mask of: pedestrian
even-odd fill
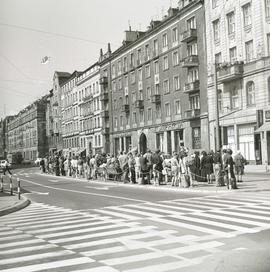
[[[171,159],[169,158],[165,158],[163,155],[163,170],[162,172],[165,178],[165,182],[167,185],[169,181],[170,183],[172,180],[171,164]]]
[[[12,174],[10,170],[10,164],[7,159],[4,161],[3,168],[3,173],[5,176],[6,170],[11,176]]]
[[[83,160],[81,156],[78,158],[77,166],[78,168],[78,174],[79,178],[82,178],[83,174]]]
[[[150,185],[150,182],[153,176],[153,155],[150,149],[147,149],[147,152],[145,153],[147,161],[149,172],[149,182],[148,182]]]
[[[152,156],[153,170],[154,181],[154,185],[156,185],[156,182],[159,186],[162,182],[162,178],[163,178],[162,172],[163,168],[163,160],[161,156],[160,151],[158,148]]]
[[[231,149],[227,149],[226,154],[226,156],[224,156],[224,166],[225,174],[227,182],[227,188],[230,189],[237,189],[237,188],[234,171],[234,162],[232,156],[232,151]]]
[[[242,177],[244,174],[244,166],[245,166],[247,161],[246,160],[241,153],[241,152],[239,149],[234,157],[235,169],[235,173],[237,178],[237,182],[242,182],[243,180],[242,181]]]
[[[141,154],[136,151],[135,154],[135,178],[137,183],[139,183],[141,170],[140,162],[140,158]]]
[[[149,184],[150,182],[150,178],[149,171],[148,162],[146,154],[145,154],[141,156],[140,156],[139,160],[140,160],[141,178],[141,184]],[[146,182],[145,180],[146,178]]]
[[[54,171],[56,176],[60,176],[60,171],[59,162],[59,158],[57,154],[55,154],[54,161]]]
[[[201,179],[203,182],[207,181],[207,175],[208,171],[207,166],[207,153],[204,151],[202,151],[201,154],[201,164],[200,162],[201,168]]]
[[[130,183],[135,183],[136,180],[135,175],[135,165],[136,163],[132,153],[130,151],[128,154],[128,161],[129,173],[129,177]]]
[[[72,172],[72,176],[77,178],[78,174],[78,162],[77,157],[73,156],[71,162]]]
[[[122,178],[123,182],[128,182],[128,175],[129,171],[128,162],[128,157],[126,153],[127,152],[120,152],[119,159],[120,169],[121,167],[122,173]]]
[[[211,151],[207,154],[206,158],[206,162],[205,166],[206,172],[206,176],[208,184],[211,184],[213,180],[213,156]]]
[[[44,174],[45,172],[45,163],[44,158],[41,158],[40,163],[41,173]]]
[[[176,152],[175,153],[174,151],[173,156],[171,159],[171,165],[172,181],[171,186],[177,186],[178,184],[179,172],[180,166],[178,160],[178,156]]]
[[[200,170],[201,166],[200,161],[199,153],[200,152],[196,151],[194,153],[194,178],[196,181],[200,181]]]
[[[215,179],[215,183],[218,188],[218,186],[222,186],[224,185],[222,173],[222,157],[220,153],[220,150],[218,150],[214,153],[213,158],[213,167]]]

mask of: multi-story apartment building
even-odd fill
[[[8,153],[13,154],[19,153],[24,160],[33,161],[38,157],[44,157],[48,152],[48,147],[46,133],[46,110],[47,96],[45,96],[40,99],[36,101],[21,111],[9,121],[7,125],[8,133]]]
[[[100,64],[102,88],[105,92],[109,90],[109,102],[108,106],[109,114],[104,111],[104,116],[111,127],[111,152],[117,153],[123,150],[127,151],[131,148],[137,148],[143,154],[147,148],[153,149],[158,148],[167,153],[171,153],[182,145],[194,149],[209,148],[207,105],[207,94],[206,57],[204,9],[202,2],[197,0],[189,1],[179,1],[179,8],[170,8],[167,15],[160,21],[152,21],[146,32],[126,31],[126,36],[122,46],[112,53],[107,52],[105,56],[101,56]]]
[[[56,151],[59,151],[63,149],[62,133],[61,102],[61,91],[60,84],[61,84],[70,77],[70,73],[65,72],[61,72],[55,71],[53,79],[53,88],[50,92],[48,99],[46,114],[47,128],[46,132],[47,132],[48,143],[49,149],[49,153],[52,154]]]
[[[104,152],[104,147],[105,141],[104,136],[102,133],[103,131],[104,123],[101,117],[101,104],[100,81],[100,77],[99,66],[97,62],[84,71],[77,79],[78,98],[78,102],[79,110],[78,108],[79,120],[79,144],[80,148],[86,150],[86,154],[95,155],[93,154]]]
[[[215,142],[215,136],[216,112],[218,109],[221,137],[221,145],[224,147],[230,147],[233,151],[240,150],[245,157],[250,161],[259,164],[267,162],[270,163],[270,50],[270,0],[259,1],[241,0],[237,1],[229,0],[205,0],[206,33],[208,65],[208,96],[210,131],[210,145],[214,150]],[[216,76],[217,87],[216,88],[213,79],[214,72]],[[215,65],[217,69],[215,73]]]
[[[79,129],[78,98],[77,81],[78,77],[82,72],[74,71],[67,80],[60,84],[61,90],[61,102],[62,120],[63,154],[71,156],[74,155],[78,155],[81,151],[79,145]]]
[[[0,121],[0,157],[1,159],[5,158],[5,122],[2,118]]]

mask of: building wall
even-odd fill
[[[231,0],[227,1],[223,0],[214,1],[206,0],[205,5],[206,28],[207,57],[208,57],[208,99],[210,130],[210,146],[213,150],[215,146],[215,114],[216,110],[215,101],[217,91],[214,87],[213,80],[215,58],[215,54],[221,53],[221,57],[218,62],[223,64],[218,67],[217,72],[218,88],[221,93],[219,113],[220,117],[222,147],[231,147],[234,151],[241,150],[244,156],[252,162],[263,163],[266,159],[266,154],[267,147],[256,150],[256,144],[255,137],[258,126],[258,120],[256,116],[257,110],[266,110],[269,106],[269,92],[268,79],[270,71],[269,60],[269,45],[267,41],[267,34],[270,35],[269,18],[266,18],[266,13],[265,1],[235,1]],[[234,31],[229,33],[230,25],[228,22],[228,14],[235,13]],[[243,11],[247,5],[250,5],[250,12],[249,23],[245,25],[245,21]],[[250,103],[248,93],[250,82],[253,82],[253,103]],[[214,39],[214,23],[220,21],[218,32],[219,39]],[[247,42],[253,41],[252,52],[248,58]],[[238,90],[238,105],[234,107],[234,90]],[[236,53],[234,59],[230,57],[230,49],[236,46]],[[224,81],[221,76],[224,72],[230,75],[230,80]],[[240,67],[241,72],[235,77],[233,70],[236,66]],[[217,6],[213,7],[213,2],[217,2]]]
[[[142,133],[146,136],[147,146],[152,149],[157,148],[170,153],[178,148],[180,144],[187,146],[192,149],[208,149],[209,145],[206,96],[207,86],[205,73],[206,61],[204,31],[204,10],[200,1],[195,1],[179,10],[169,10],[168,17],[161,22],[152,22],[149,30],[145,33],[138,32],[136,40],[127,40],[137,32],[126,31],[126,43],[112,54],[103,65],[110,65],[111,75],[109,79],[109,89],[111,93],[110,105],[113,107],[110,113],[111,131],[111,150],[115,153],[137,147],[141,151]],[[186,22],[194,16],[196,19],[197,34],[195,38],[188,42],[182,40],[182,33],[189,29]],[[192,92],[186,92],[186,83],[191,80],[189,75],[191,70],[197,68],[198,72],[196,78],[199,82],[199,87]],[[197,50],[191,54],[195,56],[196,64],[188,63],[184,68],[183,63],[188,54],[187,48],[190,43],[197,44]],[[190,104],[190,98],[196,95],[200,96],[196,106]],[[175,77],[179,77],[179,87],[175,88]],[[165,33],[168,41],[167,46],[163,46]],[[177,39],[173,41],[175,27],[177,31]],[[157,39],[158,51],[154,50],[154,43]],[[176,100],[180,103],[180,110],[176,110]],[[176,52],[179,59],[178,64],[174,62]],[[155,71],[155,62],[158,62],[158,72]],[[148,65],[150,70],[150,76],[146,75]],[[169,64],[165,68],[165,57]],[[170,104],[170,112],[166,106]],[[131,62],[132,54],[135,61]],[[194,135],[197,136],[195,145]],[[168,81],[169,88],[165,87]],[[155,102],[154,98],[160,100]],[[194,117],[190,115],[196,113]]]

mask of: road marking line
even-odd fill
[[[123,227],[131,227],[136,226],[140,224],[139,222],[131,222],[132,223],[113,224],[115,225],[110,224],[105,226],[101,226],[92,228],[82,229],[72,230],[64,232],[54,233],[50,234],[38,235],[39,238],[44,239],[50,239],[52,238],[64,236],[78,234],[84,234],[91,233],[95,231],[102,230],[113,229]]]
[[[100,262],[111,266],[124,264],[141,261],[153,259],[160,258],[165,256],[165,254],[158,252],[149,252],[151,253],[146,253],[130,256],[125,257],[115,258],[110,259],[102,260]]]
[[[81,191],[71,190],[69,189],[57,188],[50,186],[42,185],[38,183],[30,181],[25,179],[21,179],[21,181],[23,181],[40,186],[46,188],[52,189],[54,190],[65,191],[74,193],[90,195],[104,197],[109,198],[120,199],[132,201],[142,203],[146,202],[145,201],[131,198],[122,197],[110,195],[102,194],[92,193]]]
[[[26,195],[32,194],[45,195],[49,195],[49,192],[42,192],[32,191],[28,193],[23,193]]]
[[[46,253],[34,254],[26,256],[17,257],[0,260],[0,265],[15,264],[13,263],[22,262],[22,263],[25,262],[35,260],[48,258],[52,257],[56,257],[68,255],[74,254],[74,252],[67,250],[60,250],[62,251],[58,251]]]
[[[75,237],[62,238],[53,240],[50,240],[51,243],[62,243],[78,241],[86,239],[101,237],[101,238],[104,236],[118,234],[127,233],[133,231],[143,231],[149,229],[153,229],[157,227],[151,226],[142,227],[144,226],[138,226],[140,227],[136,227],[119,230],[108,231],[100,233],[89,234],[87,235],[83,235]]]
[[[46,270],[64,267],[89,263],[96,262],[88,257],[81,257],[79,258],[69,259],[58,261],[32,265],[14,268],[6,269],[5,269],[0,272],[34,272],[42,270]]]
[[[110,244],[110,243],[119,241],[123,243],[125,240],[127,245],[129,245],[131,240],[142,239],[157,236],[167,235],[176,233],[176,231],[172,230],[168,230],[160,231],[150,228],[148,229],[152,232],[145,232],[147,233],[128,235],[130,234],[125,234],[122,236],[117,237],[119,238],[112,238],[102,239],[95,241],[86,242],[75,244],[66,245],[65,248],[73,250],[74,249],[80,249],[89,247],[94,246]]]
[[[113,210],[126,212],[137,215],[137,214],[142,216],[153,217],[164,217],[164,215],[162,215],[155,213],[151,213],[137,210],[133,209],[129,209],[128,207],[107,207],[106,210]]]
[[[119,272],[119,270],[117,270],[111,267],[107,266],[100,266],[98,267],[81,270],[72,270],[72,272]]]
[[[122,218],[129,220],[137,220],[141,219],[140,217],[128,215],[123,213],[114,212],[109,210],[104,210],[98,209],[100,210],[95,210],[96,212],[112,216],[114,216]]]
[[[85,188],[88,188],[98,190],[109,190],[109,188],[107,187],[97,187],[89,186],[85,186]]]
[[[200,223],[210,225],[215,227],[219,227],[223,228],[228,229],[245,232],[245,233],[249,233],[253,231],[252,229],[238,226],[236,225],[223,223],[205,219],[195,218],[197,217],[192,217],[181,215],[177,216],[174,217],[174,218],[187,220],[187,221]]]
[[[0,242],[2,243],[4,241],[14,240],[18,239],[27,238],[33,237],[29,234],[20,234],[16,233],[18,234],[16,235],[13,234],[13,235],[0,238]]]
[[[31,231],[31,234],[35,234],[44,233],[55,231],[61,231],[71,229],[85,227],[89,227],[104,224],[111,224],[124,222],[123,218],[118,220],[109,220],[97,222],[91,223],[88,222],[92,222],[90,220],[86,223],[80,224],[67,225],[65,222],[65,225],[62,227],[55,227],[47,228],[45,224],[44,226],[45,227],[44,229],[40,229],[33,231]],[[85,219],[84,222],[86,222],[87,221]],[[91,229],[90,227],[89,231]],[[93,220],[92,218],[91,220]]]
[[[33,251],[47,249],[56,248],[59,246],[52,244],[47,244],[43,245],[28,247],[24,247],[12,249],[3,251],[4,252],[0,252],[0,255],[5,255],[19,253],[24,252],[22,253],[27,252],[31,252]]]
[[[44,243],[44,241],[40,239],[35,239],[31,240],[27,240],[18,242],[5,243],[1,243],[0,246],[1,249],[5,248],[18,246],[22,246],[30,244]]]

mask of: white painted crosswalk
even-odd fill
[[[66,271],[83,272],[97,272],[106,271],[110,272],[123,271],[135,272],[140,271],[171,271],[198,264],[214,252],[218,251],[224,244],[224,238],[233,237],[243,234],[261,232],[259,231],[270,229],[270,192],[255,192],[172,200],[115,206],[111,206],[100,209],[93,209],[76,211],[38,203],[33,203],[25,209],[15,213],[1,217],[0,224],[0,272]],[[197,256],[195,252],[202,253]]]

